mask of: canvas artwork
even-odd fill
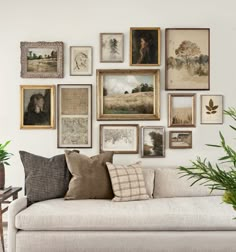
[[[133,153],[138,153],[138,125],[136,124],[130,125],[132,124],[128,125],[100,125],[100,150],[101,152],[108,151],[112,151],[115,153],[119,154],[124,153],[122,154]]]
[[[65,85],[58,85],[58,148],[92,148],[92,135],[91,128],[92,130],[91,105],[91,98],[92,86],[89,84],[84,84],[79,85],[75,84],[69,84]]]
[[[169,134],[169,148],[176,149],[181,149],[192,148],[192,132],[190,131],[170,131]]]
[[[142,157],[146,158],[147,157],[157,157],[155,158],[161,157],[165,157],[165,132],[164,127],[146,126],[147,127],[142,127]]]
[[[21,123],[20,127],[23,129],[49,129],[55,127],[54,120],[54,108],[55,90],[55,86],[39,86],[21,85]]]
[[[183,29],[179,28],[177,29],[166,29],[166,90],[210,90],[210,30],[202,28],[196,29]]]
[[[201,123],[204,124],[222,124],[223,122],[223,96],[221,95],[201,95]]]
[[[124,37],[123,33],[101,33],[100,36],[100,62],[123,62],[124,60]]]

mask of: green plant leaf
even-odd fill
[[[209,144],[205,144],[208,146],[212,147],[216,147],[221,148],[221,145],[217,145]]]

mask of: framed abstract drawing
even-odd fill
[[[169,134],[169,148],[174,149],[181,149],[192,148],[192,131],[170,131]]]

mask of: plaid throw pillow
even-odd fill
[[[146,189],[142,170],[141,166],[141,162],[136,163],[132,165],[124,166],[126,165],[115,165],[111,163],[107,162],[106,162],[111,180],[112,184],[113,192],[115,196],[112,200],[118,202],[123,201],[142,200],[149,199]]]

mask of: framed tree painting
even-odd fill
[[[100,33],[100,62],[123,62],[124,60],[124,34],[122,33]]]
[[[160,120],[160,99],[159,70],[154,69],[152,70],[133,70],[124,69],[120,70],[97,70],[97,120]]]
[[[92,99],[91,101],[92,93],[92,84],[59,84],[58,87],[58,148],[92,148]]]
[[[174,149],[183,149],[192,148],[192,131],[170,131],[169,134],[169,148]]]
[[[55,85],[21,85],[20,90],[21,105],[20,106],[21,112],[20,129],[51,129],[55,128]]]
[[[166,29],[166,52],[165,54],[166,70],[165,74],[166,90],[210,90],[210,29],[206,28],[172,28],[170,29]]]
[[[21,77],[26,78],[63,78],[64,70],[64,47],[63,42],[60,42],[21,42]]]
[[[159,66],[160,64],[160,28],[158,27],[134,27],[130,28],[130,65],[133,66]]]
[[[222,124],[223,122],[223,96],[221,95],[201,95],[201,124]]]

